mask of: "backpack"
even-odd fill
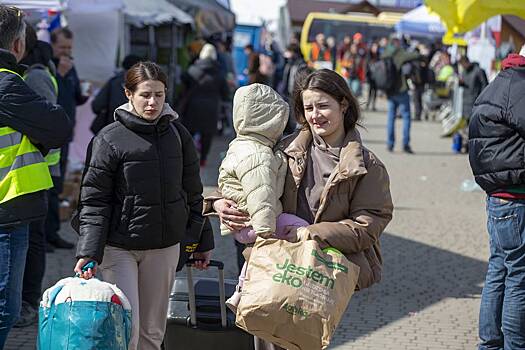
[[[399,80],[399,75],[397,69],[395,65],[392,57],[386,57],[375,62],[370,66],[371,76],[376,85],[377,89],[382,90],[388,93],[393,91],[395,89],[398,78]]]

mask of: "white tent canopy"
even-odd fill
[[[67,1],[61,0],[0,0],[0,4],[4,5],[15,6],[21,9],[26,10],[61,10],[65,8],[65,2]]]

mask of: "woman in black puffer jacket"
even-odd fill
[[[82,273],[81,268],[92,259],[99,264],[105,281],[118,285],[132,303],[133,318],[132,336],[128,349],[160,349],[164,334],[169,295],[174,278],[180,251],[180,242],[186,230],[187,222],[202,218],[202,185],[199,175],[199,163],[197,154],[190,134],[178,121],[178,116],[165,101],[166,91],[166,76],[155,63],[143,62],[133,66],[126,75],[125,92],[130,102],[115,110],[115,122],[107,126],[92,140],[88,152],[81,190],[79,225],[80,237],[77,247],[77,263],[74,270],[86,278],[92,278],[97,268]],[[203,232],[203,238],[194,257],[206,260],[197,267],[205,268],[210,257],[210,252],[213,247],[213,236],[208,223]]]

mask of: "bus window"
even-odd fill
[[[308,42],[315,42],[315,36],[319,33],[323,33],[327,37],[333,36],[337,43],[341,42],[346,35],[352,35],[358,32],[364,35],[365,41],[368,41],[376,38],[387,37],[395,30],[392,27],[365,23],[345,21],[332,20],[318,19],[314,19],[311,24],[308,36]]]
[[[362,34],[366,43],[383,37],[387,37],[395,31],[394,27],[401,15],[383,12],[377,17],[372,15],[364,14],[340,14],[313,12],[306,17],[302,30],[300,42],[302,51],[305,57],[309,57],[310,52],[312,48],[312,44],[315,40],[316,35],[320,33],[324,34],[325,38],[333,37],[337,45],[342,42],[344,37],[347,35],[351,36],[358,32]]]

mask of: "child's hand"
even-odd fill
[[[286,234],[281,238],[293,243],[310,239],[310,234],[307,228],[303,227],[291,226],[287,226],[285,229]]]

